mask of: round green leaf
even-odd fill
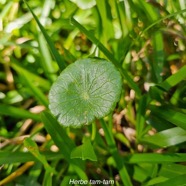
[[[81,59],[70,65],[62,72],[54,84],[53,84],[49,93],[49,108],[53,115],[57,117],[59,122],[64,126],[80,127],[81,125],[90,123],[96,118],[100,118],[105,116],[115,108],[116,104],[119,99],[122,87],[122,82],[120,74],[116,69],[113,64],[105,60],[101,59],[93,59],[89,58],[87,59]]]

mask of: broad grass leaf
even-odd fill
[[[105,116],[111,112],[115,108],[116,104],[120,97],[122,85],[122,82],[120,74],[115,68],[113,64],[105,60],[101,59],[81,59],[70,65],[62,72],[56,81],[51,88],[49,95],[49,107],[53,115],[57,117],[59,122],[64,126],[79,127],[84,124],[89,124],[96,118],[101,118]]]
[[[159,172],[159,175],[169,178],[171,178],[181,175],[186,174],[186,166],[184,165],[172,163],[168,163],[170,164],[163,164]]]
[[[184,186],[186,182],[185,180],[186,174],[182,174],[184,175],[180,175],[167,180],[168,181],[161,182],[163,183],[158,183],[158,186],[171,186],[169,185],[176,186]]]
[[[185,142],[186,142],[186,131],[181,128],[177,127],[176,127],[169,129],[159,132],[152,136],[146,136],[142,139],[140,139],[144,142],[148,143],[153,144],[160,147],[167,147],[179,144]]]

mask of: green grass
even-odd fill
[[[69,185],[69,180],[114,180],[114,185],[124,185],[128,186],[137,185],[141,186],[160,185],[164,186],[169,185],[176,186],[185,184],[186,166],[185,168],[186,154],[185,148],[186,140],[186,66],[186,4],[183,0],[153,1],[148,2],[141,0],[126,1],[112,0],[92,0],[86,1],[80,0],[46,1],[15,1],[5,0],[0,2],[0,150],[0,185],[12,186],[17,185],[29,185],[64,186]],[[48,108],[48,95],[51,86],[62,71],[78,59],[96,57],[103,58],[111,62],[119,71],[123,79],[122,95],[114,111],[104,118],[95,120],[92,124],[81,128],[63,128],[51,114]]]

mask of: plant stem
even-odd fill
[[[111,131],[106,125],[104,120],[102,118],[100,121],[105,134],[106,141],[109,147],[111,153],[116,163],[117,168],[119,172],[119,174],[124,185],[128,186],[132,186],[133,185],[131,181],[130,177],[127,171],[126,166],[125,166],[122,158],[119,153],[117,149],[113,135]]]

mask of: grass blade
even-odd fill
[[[13,116],[11,117],[26,119],[30,118],[36,121],[40,121],[41,120],[39,115],[37,114],[35,114],[23,109],[11,106],[3,104],[1,104],[0,107],[0,114],[8,116]]]
[[[152,136],[146,136],[141,139],[142,142],[145,142],[149,144],[149,143],[159,147],[164,147],[164,148],[175,145],[185,142],[186,142],[186,131],[178,127],[173,128],[169,129],[159,132]]]
[[[41,103],[46,107],[48,107],[48,101],[45,95],[44,94],[38,87],[33,84],[35,83],[32,83],[31,79],[25,74],[24,73],[21,75],[25,81],[25,86],[27,86],[30,90],[31,93],[32,91],[33,96]]]
[[[24,141],[24,146],[28,149],[30,153],[34,155],[43,165],[47,172],[53,173],[57,173],[56,172],[48,163],[45,157],[46,156],[41,155],[39,151],[39,149],[36,143],[30,138],[26,138]]]
[[[43,181],[43,185],[48,186],[52,186],[52,176],[53,176],[50,172],[46,171],[44,177]]]
[[[132,183],[129,175],[122,159],[116,147],[116,146],[112,133],[108,128],[105,123],[104,120],[101,120],[101,124],[105,133],[105,137],[108,145],[110,149],[110,151],[116,163],[117,168],[121,177],[121,179],[124,185],[131,186],[132,186]]]
[[[167,78],[167,79],[158,85],[159,86],[162,88],[167,91],[171,88],[176,85],[183,80],[185,80],[186,78],[186,66],[183,67],[176,73]]]
[[[37,83],[39,86],[39,87],[43,88],[43,89],[48,91],[49,90],[51,85],[50,85],[49,81],[35,74],[20,66],[17,62],[13,61],[13,63],[11,63],[11,67],[19,74],[24,74],[31,79],[33,79],[31,80],[35,83],[36,81]]]
[[[67,161],[67,162],[71,164],[76,172],[79,176],[81,178],[86,180],[88,179],[83,169],[83,164],[84,162],[80,160],[79,161],[75,161],[75,159],[70,159],[70,156],[72,151],[75,147],[75,146],[74,142],[70,139],[66,133],[65,129],[60,126],[53,116],[51,116],[51,114],[47,112],[43,112],[41,117],[46,129],[51,136],[55,144],[58,146],[61,153]]]
[[[147,20],[148,19],[152,22],[158,19],[157,13],[154,9],[154,7],[153,7],[148,3],[142,0],[140,0],[138,1],[141,6],[139,7],[142,7],[145,12],[147,16]]]
[[[155,153],[147,153],[137,154],[138,153],[127,156],[123,158],[125,163],[133,164],[140,163],[159,163],[176,162],[185,162],[186,160],[186,153],[167,153],[163,154]]]
[[[175,125],[184,129],[185,131],[186,129],[186,114],[179,112],[178,110],[169,108],[164,106],[165,107],[161,107],[151,106],[150,107],[152,114],[157,115],[155,116],[160,117],[170,122]]]
[[[155,21],[153,22],[155,23],[153,23],[143,30],[137,38],[136,40],[140,40],[139,39],[142,35],[153,27],[160,23],[161,22],[172,17],[176,16],[180,14],[184,14],[182,13],[186,12],[186,9],[185,9],[178,11],[174,13],[168,14],[170,15],[164,16],[164,17],[159,19]]]
[[[184,175],[177,176],[168,180],[161,183],[158,183],[158,186],[167,186],[174,185],[177,186],[175,185],[180,186],[184,186],[186,182],[185,181],[186,174],[182,174]]]
[[[46,47],[46,42],[44,37],[42,33],[38,33],[38,41],[40,50],[42,55],[41,56],[42,60],[41,61],[41,65],[44,71],[46,76],[53,82],[56,78],[54,66],[52,62],[51,54],[50,53],[48,47]],[[52,10],[53,1],[49,1],[45,0],[42,12],[40,19],[41,23],[43,23],[43,25],[46,25],[47,20],[49,17]]]
[[[148,97],[147,95],[143,95],[140,100],[139,102],[139,106],[137,107],[139,107],[137,111],[137,115],[136,126],[137,138],[138,140],[142,137],[144,129],[146,119],[145,117],[146,109],[148,102]]]
[[[31,154],[30,152],[18,152],[0,151],[0,165],[6,164],[23,163],[31,161],[38,161],[36,157]],[[63,158],[63,157],[60,152],[41,152],[41,155],[45,156],[47,160],[53,160]]]
[[[108,43],[106,42],[110,40],[109,39],[113,38],[114,34],[114,30],[113,25],[111,21],[112,19],[111,12],[111,8],[108,2],[109,1],[103,0],[104,1],[97,0],[96,2],[100,16],[100,17],[102,24],[101,30],[102,32],[102,36],[101,38],[103,39],[103,43],[106,44]],[[107,32],[107,34],[104,33]]]
[[[171,163],[167,163],[163,165],[160,170],[159,174],[163,176],[171,178],[172,177],[174,177],[178,175],[186,174],[186,166],[181,164]]]
[[[28,8],[30,12],[31,12],[39,27],[46,40],[46,41],[48,44],[52,54],[53,54],[53,56],[55,59],[60,69],[61,70],[65,69],[66,65],[66,63],[64,59],[62,57],[58,52],[55,47],[51,39],[40,22],[37,17],[32,10],[26,1],[24,0],[24,1]]]
[[[162,33],[160,32],[158,32],[154,34],[153,39],[154,51],[153,56],[154,60],[152,64],[152,68],[153,72],[156,82],[160,83],[161,81],[162,83],[162,78],[161,74],[163,70],[164,60],[164,47]]]
[[[39,34],[38,38],[40,51],[41,55],[41,60],[40,62],[43,69],[45,73],[46,77],[48,77],[48,79],[52,82],[54,82],[56,79],[55,71],[56,71],[53,66],[52,61],[52,59],[49,51],[48,48],[45,43],[45,40],[42,34]]]
[[[70,161],[70,157],[71,151],[75,146],[73,142],[68,136],[66,133],[65,129],[61,127],[55,119],[47,112],[43,112],[41,116],[43,122],[46,129],[51,136],[55,144],[59,147],[60,151],[65,158],[69,161]]]

